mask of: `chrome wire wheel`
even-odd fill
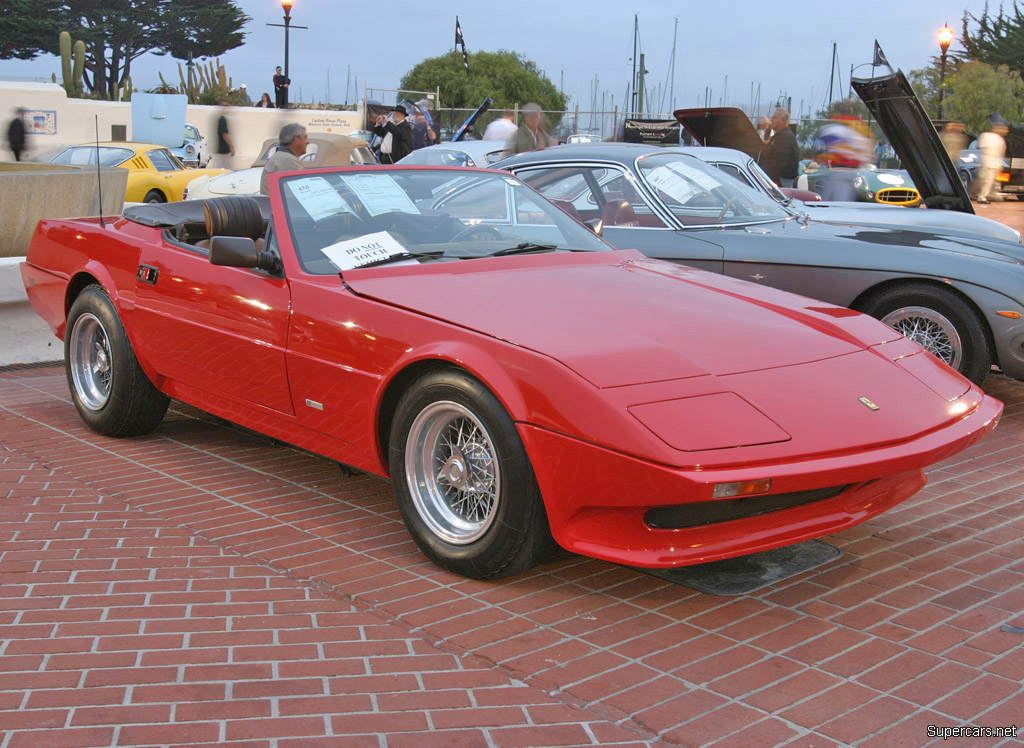
[[[91,313],[83,313],[76,319],[70,335],[69,357],[69,368],[77,395],[83,406],[92,411],[100,411],[107,403],[111,395],[112,360],[110,343],[106,331],[98,318]]]
[[[454,545],[468,545],[485,535],[497,514],[500,498],[500,471],[497,454],[492,437],[474,413],[459,403],[448,401],[437,401],[424,408],[411,424],[405,446],[405,469],[409,491],[417,513],[437,537]]]
[[[933,309],[917,306],[909,306],[895,309],[880,320],[915,342],[953,368],[959,369],[963,356],[963,344],[954,324],[946,317]]]

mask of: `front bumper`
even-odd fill
[[[527,424],[519,424],[519,432],[531,458],[556,542],[571,551],[627,565],[650,568],[667,568],[696,564],[757,552],[827,535],[865,521],[904,501],[926,484],[922,469],[951,456],[983,439],[995,426],[1003,407],[999,401],[986,396],[976,410],[946,427],[907,442],[867,450],[805,460],[794,454],[791,460],[753,467],[743,464],[718,469],[699,466],[675,468],[646,461]],[[714,484],[771,478],[771,494],[807,491],[834,486],[849,486],[838,495],[758,515],[679,529],[662,529],[649,526],[644,518],[651,509],[711,501]],[[741,498],[717,501],[745,501]]]

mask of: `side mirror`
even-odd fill
[[[260,269],[276,275],[280,274],[282,269],[279,258],[273,253],[259,251],[254,240],[247,237],[225,236],[216,236],[211,238],[209,249],[209,260],[213,265]]]
[[[601,237],[603,230],[603,220],[600,218],[596,218],[585,221],[585,225],[597,235]]]

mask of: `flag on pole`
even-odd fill
[[[874,45],[873,61],[872,66],[884,66],[890,69],[892,69],[877,40],[875,40]]]
[[[457,16],[456,20],[455,35],[455,44],[456,50],[461,44],[464,61],[464,63],[467,74],[469,73],[468,53],[467,53],[465,44],[459,21]]]

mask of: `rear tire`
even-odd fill
[[[887,289],[869,301],[861,310],[881,320],[915,342],[980,386],[991,369],[993,358],[983,318],[972,306],[954,293],[925,284],[912,283]]]
[[[389,445],[389,464],[398,506],[409,531],[424,554],[441,567],[477,579],[504,577],[525,571],[543,560],[554,548],[541,496],[530,462],[514,424],[496,397],[478,381],[460,370],[438,370],[418,380],[403,394],[395,411]]]
[[[72,399],[82,419],[93,431],[110,436],[132,436],[150,432],[161,422],[169,404],[169,398],[157,390],[142,371],[113,304],[101,286],[94,284],[84,289],[75,300],[69,313],[65,337],[65,367]]]
[[[165,197],[160,191],[154,189],[149,191],[144,198],[144,203],[151,204],[163,203],[167,201]]]

